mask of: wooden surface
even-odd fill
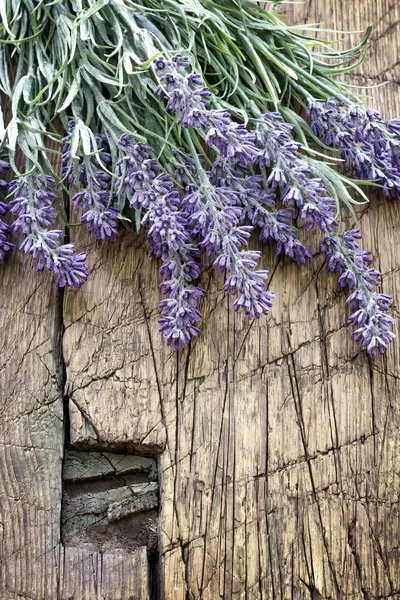
[[[186,351],[177,355],[166,348],[157,329],[159,294],[157,264],[148,260],[142,238],[122,234],[114,244],[100,245],[79,230],[77,244],[89,248],[90,281],[79,290],[66,292],[63,304],[55,294],[48,275],[25,274],[26,259],[16,254],[0,272],[3,293],[0,298],[0,396],[0,540],[0,600],[148,599],[151,592],[164,600],[287,600],[374,600],[400,597],[400,388],[399,343],[393,343],[386,356],[371,362],[352,341],[344,295],[337,292],[336,276],[327,274],[319,256],[303,269],[275,257],[273,248],[265,248],[263,262],[269,270],[276,300],[270,317],[252,325],[232,311],[231,300],[224,295],[222,278],[209,270],[201,282],[210,290],[203,306],[203,335]],[[85,543],[63,547],[60,542],[63,436],[63,425],[68,426],[67,437],[76,448],[157,456],[160,491],[159,538],[161,588],[154,592],[157,569],[147,560],[145,548],[100,550]],[[286,8],[289,21],[323,22],[340,29],[364,29],[368,23],[375,25],[370,52],[355,81],[361,84],[395,82],[371,91],[369,103],[389,118],[400,114],[400,9],[396,0],[309,0]],[[383,274],[383,290],[395,296],[394,315],[398,314],[400,293],[400,206],[379,196],[360,212],[365,247],[371,249]],[[64,375],[66,400],[63,412]]]

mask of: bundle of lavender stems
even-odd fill
[[[301,119],[288,103],[278,104],[266,83],[259,93],[269,92],[268,101],[255,101],[240,80],[229,84],[238,88],[236,104],[230,104],[218,93],[209,68],[196,61],[189,51],[159,50],[153,39],[143,58],[135,80],[142,92],[132,85],[128,96],[124,77],[119,89],[116,81],[107,82],[96,72],[93,60],[79,66],[79,84],[61,99],[52,96],[67,132],[60,142],[62,175],[53,172],[41,138],[48,136],[49,108],[41,101],[30,102],[38,110],[21,125],[20,114],[12,119],[3,130],[0,169],[0,263],[14,249],[9,233],[18,233],[20,249],[37,260],[37,270],[53,270],[57,287],[79,286],[89,278],[85,252],[76,250],[73,243],[64,243],[65,232],[52,227],[58,216],[55,202],[60,189],[70,189],[72,205],[79,211],[80,221],[99,241],[113,241],[127,221],[145,229],[150,256],[160,261],[162,300],[160,304],[160,329],[167,343],[179,351],[199,334],[199,304],[206,292],[197,284],[203,268],[208,264],[225,275],[224,291],[233,295],[233,310],[242,311],[249,320],[269,314],[275,294],[267,289],[268,271],[257,268],[261,252],[248,249],[249,238],[254,230],[262,242],[275,244],[277,255],[284,255],[302,266],[314,253],[298,239],[294,219],[304,223],[305,230],[320,230],[319,251],[326,256],[327,270],[337,273],[339,286],[351,290],[347,301],[355,340],[372,355],[383,354],[393,338],[393,319],[388,312],[393,298],[380,292],[381,276],[372,266],[372,254],[360,248],[361,235],[359,228],[343,231],[341,199],[348,197],[346,182],[360,189],[309,150],[311,142],[325,151],[333,149],[360,180],[372,183],[386,196],[400,199],[400,119],[384,121],[379,113],[344,95],[341,87],[327,85],[322,98],[315,97],[301,73],[289,73],[293,69],[282,60],[286,77],[293,79],[293,89],[306,108],[306,119]],[[30,103],[24,79],[20,90],[8,89],[10,100]],[[26,156],[26,171],[17,170],[13,156],[18,148]],[[143,108],[161,117],[141,127]],[[6,181],[10,162],[15,176],[9,185]],[[3,39],[12,39],[12,27],[3,31]],[[11,226],[3,220],[8,211],[14,216]],[[132,79],[136,71],[126,63],[125,70]],[[125,49],[122,59],[136,61]],[[232,79],[221,63],[219,73]],[[86,22],[88,40],[91,34],[89,16]],[[167,122],[166,134],[159,123]],[[115,43],[109,40],[110,56]]]

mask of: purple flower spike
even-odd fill
[[[262,122],[258,125],[256,136],[256,142],[260,152],[260,166],[265,167],[272,167],[271,173],[268,179],[268,184],[272,190],[280,189],[283,202],[290,207],[297,207],[299,211],[299,218],[306,220],[306,229],[317,228],[326,233],[337,227],[336,214],[337,209],[335,200],[329,197],[321,180],[314,176],[309,164],[299,153],[300,145],[294,141],[291,134],[292,126],[284,121],[279,113],[266,113]]]
[[[202,184],[194,191],[185,198],[191,210],[190,221],[194,234],[200,239],[199,244],[209,255],[214,257],[213,268],[218,269],[222,272],[226,271],[230,274],[225,283],[224,290],[240,297],[234,302],[234,310],[242,309],[249,319],[258,318],[263,314],[268,314],[272,305],[274,294],[265,290],[265,282],[268,277],[268,271],[256,270],[257,263],[260,253],[242,249],[248,242],[253,226],[240,224],[242,209],[240,205],[240,194],[231,187],[215,186],[212,181],[219,177],[215,171],[201,173]]]
[[[157,92],[162,99],[167,98],[167,110],[175,111],[179,111],[178,123],[186,128],[190,127],[199,128],[207,125],[207,108],[209,104],[210,91],[204,85],[201,77],[197,74],[185,74],[190,65],[189,60],[180,54],[176,54],[172,59],[168,60],[160,57],[153,62],[156,71],[160,78],[160,87]]]
[[[291,226],[293,211],[287,208],[277,210],[274,191],[263,187],[264,180],[263,176],[248,176],[245,169],[233,166],[226,161],[219,160],[214,164],[211,177],[213,184],[227,187],[235,191],[241,209],[240,220],[242,224],[257,226],[260,232],[260,240],[268,243],[277,242],[277,248],[276,253],[288,256],[299,264],[304,264],[308,258],[312,257],[312,252],[296,238],[295,228]]]
[[[171,176],[161,172],[161,167],[157,161],[150,157],[151,147],[140,144],[134,141],[133,137],[124,135],[119,139],[118,144],[121,154],[116,171],[121,192],[125,194],[130,206],[145,211],[141,223],[147,230],[147,237],[150,247],[150,254],[162,259],[160,272],[164,280],[160,287],[167,298],[161,301],[160,306],[162,316],[159,321],[160,327],[168,345],[177,350],[186,346],[200,331],[194,324],[202,317],[196,306],[206,291],[192,284],[199,277],[201,268],[197,261],[200,253],[192,243],[188,212],[180,194],[175,190]],[[159,59],[157,68],[165,71],[168,67]],[[189,161],[188,170],[192,169],[193,165]],[[184,65],[179,64],[179,55],[177,59],[179,68]]]
[[[385,351],[389,343],[395,338],[395,334],[389,330],[394,321],[392,317],[387,314],[392,301],[391,296],[379,293],[373,290],[380,284],[380,274],[368,266],[372,263],[371,253],[359,249],[358,241],[361,237],[359,230],[353,230],[340,234],[329,234],[320,243],[321,249],[328,257],[327,267],[328,271],[334,271],[340,275],[338,283],[341,288],[348,287],[353,290],[347,301],[354,311],[349,318],[356,330],[352,333],[355,339],[373,358],[377,350],[382,355]]]
[[[72,197],[72,201],[76,206],[87,210],[83,214],[80,220],[82,224],[86,223],[92,234],[98,239],[105,241],[114,239],[118,233],[116,226],[117,226],[118,210],[110,205],[110,192],[101,190],[93,185],[84,190],[79,192]]]
[[[45,267],[56,272],[56,286],[61,287],[68,285],[76,287],[88,278],[87,267],[85,263],[86,253],[75,254],[74,244],[61,244],[60,240],[65,236],[61,230],[47,230],[51,223],[56,217],[56,213],[52,206],[55,195],[53,190],[55,183],[54,179],[49,175],[45,176],[40,175],[36,178],[30,175],[14,181],[10,184],[10,192],[14,194],[14,198],[9,204],[11,212],[18,217],[13,225],[14,231],[20,231],[25,237],[20,247],[24,252],[32,255],[37,261],[37,270],[42,271]]]
[[[201,75],[196,73],[185,74],[190,65],[188,60],[181,55],[177,55],[168,61],[162,57],[154,61],[154,67],[160,78],[160,87],[157,92],[161,98],[167,101],[166,109],[179,113],[177,123],[186,128],[192,127],[198,129],[203,127],[206,131],[206,143],[211,147],[218,149],[222,156],[233,163],[237,162],[255,164],[259,158],[259,151],[254,143],[255,133],[249,131],[241,124],[233,122],[230,113],[225,110],[209,110],[211,92],[205,87]]]
[[[9,168],[9,163],[2,159],[0,159],[0,217],[2,217],[6,214],[10,207],[3,201],[8,192],[9,186],[8,182],[4,178],[5,175]],[[0,218],[0,264],[3,263],[6,256],[15,246],[8,239],[11,230],[8,224],[7,224]]]
[[[93,235],[98,239],[105,241],[114,239],[118,233],[117,226],[119,212],[112,204],[114,198],[110,191],[111,183],[111,176],[103,169],[102,164],[106,169],[111,169],[112,159],[107,138],[103,133],[95,136],[97,148],[92,148],[92,151],[100,150],[97,154],[89,157],[83,156],[81,150],[77,159],[71,160],[70,146],[75,123],[71,120],[67,135],[64,139],[62,162],[63,166],[63,176],[67,177],[70,185],[78,185],[81,189],[72,197],[72,201],[76,206],[85,210],[80,219],[81,223],[86,225]]]
[[[332,98],[325,102],[313,102],[308,105],[307,114],[314,132],[325,144],[340,149],[344,160],[354,165],[359,177],[366,180],[375,180],[385,187],[385,193],[400,199],[400,120],[396,119],[385,122],[377,111],[356,105],[350,107],[342,105],[336,99]]]
[[[220,111],[209,111],[209,122],[212,126],[208,129],[206,137],[206,142],[209,146],[218,148],[222,156],[233,163],[239,162],[244,164],[257,162],[259,158],[259,152],[254,143],[255,135],[253,132],[249,132],[243,125],[232,122],[229,113],[225,110],[222,116]]]

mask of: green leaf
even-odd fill
[[[84,11],[83,15],[77,20],[74,26],[75,30],[83,24],[98,12],[105,6],[109,3],[109,0],[99,0],[92,5],[91,8],[86,11]]]
[[[66,110],[71,103],[81,90],[81,78],[79,69],[78,68],[75,78],[72,83],[69,91],[61,107],[56,111],[59,113]]]
[[[7,9],[6,1],[4,0],[0,0],[0,13],[1,21],[4,26],[4,27],[11,37],[12,38],[16,38],[11,30],[8,22]]]
[[[24,75],[18,82],[15,87],[13,91],[11,106],[13,116],[15,117],[17,116],[18,108],[19,103],[24,91],[24,87],[29,80],[31,75]]]
[[[7,136],[8,140],[8,146],[12,152],[15,152],[17,143],[18,135],[18,126],[19,122],[20,121],[15,118],[13,118],[9,123],[6,129]]]
[[[0,145],[3,141],[5,136],[5,127],[2,109],[1,104],[1,99],[0,101]]]
[[[80,137],[80,128],[79,121],[78,121],[75,126],[72,132],[71,137],[70,151],[72,159],[76,157],[77,157],[77,152],[79,147]]]

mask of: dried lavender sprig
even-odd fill
[[[238,296],[233,305],[235,311],[242,309],[249,319],[258,318],[263,314],[268,314],[271,308],[274,294],[265,290],[265,282],[268,277],[268,270],[256,270],[257,262],[261,253],[242,249],[247,244],[253,227],[239,224],[242,211],[238,194],[230,188],[214,186],[210,178],[212,173],[198,169],[199,186],[186,197],[186,201],[191,207],[190,220],[194,235],[199,239],[199,244],[207,253],[209,257],[214,256],[213,268],[230,273],[224,285],[224,290]]]
[[[400,199],[400,119],[384,121],[379,112],[362,106],[345,106],[338,102],[334,97],[325,102],[310,102],[306,111],[314,132],[325,144],[341,149],[342,157],[349,163],[354,164],[356,170],[359,177],[366,180],[375,180],[384,187],[384,192]]]
[[[218,149],[222,156],[232,162],[251,163],[257,162],[260,153],[254,143],[255,137],[254,132],[249,131],[241,124],[235,123],[227,110],[209,109],[211,93],[205,85],[199,73],[186,73],[191,66],[188,58],[178,53],[168,60],[164,57],[158,57],[153,63],[160,80],[159,96],[163,99],[168,99],[166,109],[179,112],[177,122],[186,128],[205,129],[206,133],[205,141],[212,148]]]
[[[316,227],[326,233],[337,227],[336,216],[337,208],[335,200],[328,195],[321,179],[314,176],[309,164],[300,155],[300,144],[294,141],[291,133],[293,126],[285,122],[280,114],[272,112],[263,115],[263,121],[258,123],[256,142],[261,152],[260,165],[264,167],[273,167],[267,181],[272,190],[280,188],[282,201],[290,207],[297,207],[299,211],[299,218],[306,220],[306,230]]]
[[[216,185],[229,187],[237,192],[242,212],[240,219],[242,224],[250,224],[259,228],[261,241],[269,243],[277,242],[276,255],[284,254],[294,260],[299,264],[304,264],[308,258],[312,258],[312,252],[297,239],[295,229],[292,225],[293,213],[292,209],[285,208],[277,210],[275,191],[264,187],[264,177],[260,175],[248,175],[248,170],[241,167],[235,167],[226,161],[218,160],[213,164],[211,181]]]
[[[177,350],[187,345],[192,337],[197,335],[201,331],[193,324],[200,319],[201,315],[197,308],[198,303],[205,294],[205,290],[191,284],[200,276],[201,268],[197,260],[199,254],[195,247],[190,241],[190,234],[188,230],[188,220],[183,216],[181,208],[181,200],[178,193],[171,191],[163,195],[154,194],[141,224],[150,228],[147,235],[151,249],[151,253],[162,259],[162,265],[159,271],[165,280],[160,286],[164,294],[170,296],[159,304],[162,312],[162,317],[159,321],[160,329],[164,336],[168,345],[172,345]],[[155,181],[156,190],[159,183]]]
[[[394,321],[392,317],[387,314],[392,301],[391,296],[374,291],[380,284],[380,273],[368,266],[372,263],[371,253],[360,249],[357,241],[361,239],[360,230],[356,229],[340,234],[330,233],[320,243],[321,250],[328,255],[327,270],[340,274],[338,283],[341,288],[348,287],[353,290],[347,301],[355,312],[350,315],[349,319],[357,328],[353,333],[354,339],[374,357],[377,349],[380,354],[384,353],[388,345],[396,336],[390,329]]]
[[[255,133],[246,129],[244,125],[233,122],[230,113],[226,110],[213,110],[208,112],[208,127],[206,137],[206,143],[212,148],[217,148],[222,156],[227,159],[232,163],[251,164],[255,164],[258,162],[260,153],[255,143]]]
[[[125,196],[131,208],[139,210],[143,207],[149,194],[153,191],[153,184],[161,167],[156,159],[149,157],[152,150],[151,146],[137,142],[131,134],[123,134],[118,141],[118,147],[120,151],[120,157],[116,165],[117,189],[118,194]]]
[[[8,239],[8,236],[11,230],[8,224],[3,221],[1,217],[5,215],[9,209],[8,204],[3,201],[8,192],[9,184],[4,178],[4,177],[10,166],[8,162],[0,158],[0,264],[2,264],[7,254],[15,247]]]
[[[162,317],[159,321],[161,330],[168,344],[177,350],[186,346],[200,331],[194,324],[202,317],[196,306],[206,291],[192,284],[200,275],[201,268],[198,262],[199,252],[191,242],[191,235],[187,213],[179,192],[175,190],[171,177],[165,173],[157,174],[162,168],[154,159],[150,158],[151,147],[137,143],[130,135],[123,135],[117,143],[122,155],[117,164],[117,175],[120,181],[120,189],[126,196],[132,208],[145,211],[141,224],[148,229],[147,236],[150,247],[150,254],[162,259],[160,272],[164,280],[160,286],[163,292],[168,298],[161,301],[160,305]]]
[[[63,287],[67,285],[77,287],[87,279],[88,271],[85,262],[86,256],[84,252],[75,254],[74,243],[62,244],[60,240],[65,236],[61,230],[49,230],[50,225],[57,215],[52,205],[55,195],[53,189],[56,181],[49,175],[43,176],[26,175],[10,183],[10,193],[14,195],[13,200],[9,202],[10,210],[17,218],[13,225],[14,231],[21,231],[25,238],[20,247],[25,253],[29,253],[38,261],[37,270],[42,272],[45,266],[56,274],[56,287]]]
[[[155,59],[153,63],[155,69],[160,79],[160,86],[157,91],[160,98],[168,101],[166,106],[167,110],[178,111],[179,114],[177,122],[186,128],[191,127],[197,128],[207,125],[207,108],[210,104],[210,99],[211,94],[208,88],[205,87],[200,75],[193,73],[187,74],[190,64],[189,58],[178,53],[168,60],[163,55]]]
[[[155,68],[162,81],[166,82],[165,90],[161,90],[161,95],[169,97],[167,109],[180,111],[178,121],[186,127],[206,127],[206,143],[211,147],[217,148],[223,157],[233,163],[250,164],[260,163],[262,166],[273,167],[269,182],[272,189],[281,187],[283,200],[290,206],[297,206],[300,210],[300,218],[306,220],[306,228],[310,229],[315,226],[325,232],[332,230],[337,224],[335,218],[337,209],[335,200],[328,196],[321,180],[313,175],[308,163],[300,158],[299,151],[300,145],[294,141],[291,135],[292,125],[285,123],[280,113],[267,113],[255,132],[249,131],[241,124],[234,123],[228,110],[209,110],[209,100],[204,100],[205,96],[210,97],[210,92],[204,86],[201,76],[197,74],[184,75],[190,64],[187,58],[179,54],[168,60],[160,56],[155,62]],[[201,89],[201,101],[196,93]],[[196,120],[190,119],[195,110]]]
[[[111,175],[104,169],[110,169],[112,164],[112,157],[110,153],[107,137],[103,134],[95,135],[95,142],[100,151],[89,157],[84,155],[80,148],[75,156],[71,156],[71,146],[76,124],[72,119],[69,123],[67,134],[63,139],[62,173],[70,185],[77,185],[81,189],[71,198],[74,205],[84,211],[80,219],[81,223],[86,225],[95,237],[104,241],[114,239],[117,234],[117,223],[119,212],[112,204],[113,196],[111,190]],[[92,145],[91,152],[96,150]]]

